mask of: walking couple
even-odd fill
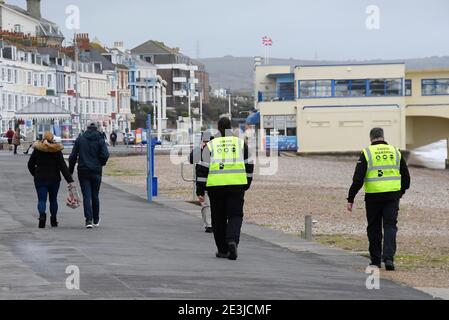
[[[85,227],[90,229],[95,226],[99,227],[100,219],[99,212],[100,206],[99,199],[99,195],[102,173],[102,167],[106,165],[109,157],[109,153],[105,143],[97,129],[97,125],[93,122],[88,128],[76,141],[69,159],[69,168],[62,155],[63,145],[55,142],[52,132],[45,132],[41,141],[37,141],[34,145],[34,150],[28,162],[28,169],[33,177],[38,198],[39,228],[45,228],[47,219],[46,208],[47,197],[49,198],[51,219],[50,220],[52,228],[58,226],[57,216],[58,210],[58,203],[57,199],[61,178],[61,172],[70,188],[74,188],[74,181],[72,177],[77,161],[78,163],[78,177],[83,197],[84,214],[86,221]]]

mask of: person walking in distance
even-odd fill
[[[410,175],[406,162],[397,148],[388,144],[384,138],[384,132],[382,128],[373,128],[370,133],[371,146],[363,150],[355,170],[352,186],[350,188],[348,198],[347,210],[352,212],[354,200],[359,190],[364,186],[366,195],[365,194],[366,212],[368,224],[367,231],[369,242],[369,249],[371,260],[371,265],[376,266],[380,268],[383,260],[386,270],[395,271],[394,258],[396,251],[397,222],[399,209],[400,200],[410,186]],[[383,228],[383,249],[382,246],[382,226]]]
[[[210,200],[212,220],[212,225],[215,241],[218,251],[215,256],[218,258],[227,258],[231,260],[236,260],[238,256],[237,249],[239,244],[241,229],[243,218],[243,210],[245,193],[250,187],[252,181],[254,166],[249,160],[248,147],[243,140],[233,135],[231,129],[231,122],[229,118],[225,117],[219,119],[218,123],[219,137],[216,137],[208,143],[202,154],[202,161],[197,167],[197,196],[202,204],[205,200],[205,193],[207,190]]]
[[[17,128],[13,136],[12,143],[14,146],[14,155],[18,154],[17,153],[17,148],[20,146],[21,142],[21,133],[20,128]]]
[[[110,135],[110,140],[113,147],[117,146],[116,145],[117,139],[117,135],[115,131],[111,131],[113,132]]]
[[[198,171],[198,165],[202,163],[202,153],[208,142],[209,142],[214,138],[209,130],[202,134],[202,141],[201,145],[193,149],[190,155],[189,160],[191,164],[195,165],[196,177],[198,176],[197,169]],[[204,201],[201,204],[201,212],[203,221],[203,225],[206,233],[211,233],[214,231],[212,230],[211,217],[210,200],[206,190],[204,197]]]
[[[38,198],[39,228],[45,228],[47,219],[46,208],[47,196],[49,199],[51,216],[50,221],[52,227],[58,227],[57,215],[58,211],[58,204],[57,199],[61,178],[60,173],[62,173],[69,186],[73,186],[74,182],[62,154],[63,144],[55,143],[53,134],[50,132],[45,132],[42,141],[38,141],[33,145],[34,150],[28,162],[28,167],[29,171],[34,178],[34,182]]]
[[[9,149],[12,144],[13,139],[15,132],[11,129],[13,128],[9,128],[5,135],[7,139],[9,147]]]
[[[81,135],[76,141],[69,159],[69,170],[72,175],[78,161],[78,176],[83,197],[83,201],[84,213],[86,221],[85,227],[89,229],[94,227],[98,227],[100,223],[100,205],[99,194],[102,177],[102,167],[106,165],[109,157],[109,153],[105,141],[97,129],[97,125],[93,123],[89,125],[88,130]]]

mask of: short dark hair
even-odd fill
[[[232,129],[231,122],[231,120],[227,117],[221,117],[218,122],[218,129],[222,137],[226,136],[226,130],[228,130]]]
[[[384,138],[384,130],[381,128],[373,128],[370,132],[370,139],[372,140],[382,138]]]

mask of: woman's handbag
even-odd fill
[[[78,191],[75,185],[69,185],[68,188],[68,196],[66,201],[66,205],[71,208],[74,209],[78,208],[81,204],[81,203]]]

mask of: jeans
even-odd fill
[[[84,176],[79,175],[78,177],[83,197],[83,201],[84,213],[86,220],[97,222],[99,221],[99,211],[100,209],[99,194],[101,182],[101,175],[94,175]]]
[[[399,207],[399,200],[391,200],[393,201],[377,202],[366,202],[368,226],[367,230],[369,241],[369,249],[372,263],[380,264],[382,260],[389,260],[394,261],[394,257],[396,252],[396,237],[398,229],[397,227],[397,223]],[[382,239],[383,241],[383,248],[382,245]]]
[[[50,212],[52,217],[56,217],[58,212],[58,205],[57,198],[60,185],[60,182],[40,181],[35,181],[35,187],[37,192],[38,200],[38,204],[37,208],[40,215],[44,215],[46,212],[46,207],[47,195],[49,196],[50,208]]]

